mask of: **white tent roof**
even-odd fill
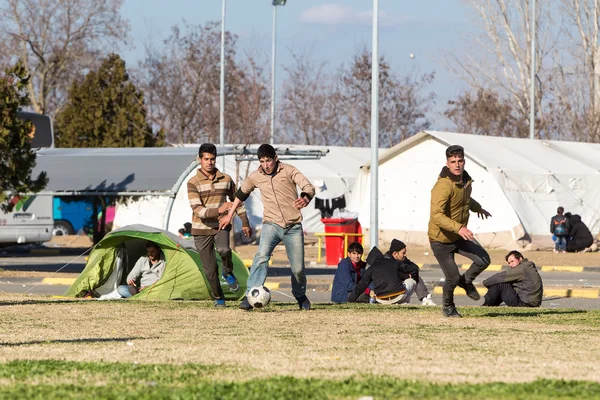
[[[380,158],[380,179],[391,179],[391,174],[396,174],[399,184],[409,176],[422,183],[411,185],[412,194],[420,204],[419,220],[414,222],[414,230],[427,231],[430,190],[435,178],[435,173],[439,173],[445,161],[444,151],[447,146],[457,144],[464,147],[467,161],[466,169],[475,179],[473,197],[478,200],[485,199],[482,204],[494,217],[506,220],[507,230],[512,232],[514,240],[521,239],[519,231],[513,224],[515,214],[523,230],[523,236],[542,235],[549,238],[549,220],[556,212],[557,206],[563,206],[566,211],[581,215],[583,220],[594,233],[600,228],[600,144],[483,136],[425,130],[393,147]],[[477,223],[473,217],[469,226],[480,232],[492,233],[504,228],[497,225],[503,221]],[[351,209],[361,209],[361,223],[366,224],[365,204],[368,200],[367,196],[352,197]],[[410,159],[411,170],[398,170],[401,158]],[[394,191],[393,187],[387,184],[382,187],[380,181],[380,195],[384,196],[381,191]],[[364,181],[368,180],[369,163],[363,167]],[[367,185],[363,184],[364,192],[369,190]],[[398,205],[403,197],[399,192]],[[513,209],[509,214],[505,207]],[[388,163],[399,165],[393,168]]]

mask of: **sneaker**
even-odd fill
[[[442,308],[442,313],[445,317],[454,318],[462,318],[462,315],[456,310],[455,306],[445,306],[443,307]]]
[[[249,303],[246,296],[244,296],[239,306],[239,308],[244,310],[249,311],[253,308]]]
[[[589,249],[591,248],[587,247],[585,248],[580,252],[585,253],[587,252],[591,250]]]
[[[431,296],[431,294],[428,294],[427,296],[422,299],[422,305],[425,306],[436,306],[436,304],[432,301]]]
[[[476,301],[480,300],[480,295],[477,290],[473,283],[468,283],[468,285],[465,281],[464,274],[460,279],[458,286],[464,289],[468,297]]]
[[[226,306],[225,301],[224,299],[216,299],[214,303],[214,307],[223,308],[227,307]]]
[[[299,299],[297,299],[299,307],[300,310],[309,311],[311,310],[311,303],[307,297],[305,296],[304,296]]]
[[[559,251],[555,249],[552,251],[556,254],[557,253],[559,253]]]
[[[238,291],[240,286],[237,280],[233,274],[226,275],[223,272],[222,276],[228,284],[229,286],[230,291],[234,293]]]

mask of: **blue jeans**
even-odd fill
[[[291,268],[292,275],[291,277],[292,293],[297,300],[305,296],[306,288],[306,281],[304,259],[304,236],[302,224],[298,223],[285,228],[279,226],[271,223],[263,223],[258,251],[253,260],[247,284],[248,290],[253,287],[263,285],[266,280],[267,275],[268,263],[275,247],[283,241]]]
[[[133,295],[130,290],[130,288],[133,288],[135,291],[135,288],[129,285],[121,285],[117,287],[117,291],[122,297],[127,298],[131,297]]]
[[[567,237],[565,236],[554,236],[555,238],[555,250],[558,251],[566,251],[567,247]]]

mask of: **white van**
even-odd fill
[[[0,212],[0,243],[5,244],[39,243],[48,241],[52,239],[52,235],[54,223],[53,218],[53,196],[34,196],[28,196],[16,197],[11,200],[14,204],[12,212],[6,213]]]
[[[53,213],[53,196],[18,196],[11,199],[13,206],[12,211],[7,213],[0,211],[0,244],[4,245],[8,244],[37,243],[51,240],[54,226]],[[54,147],[52,122],[49,116],[34,113],[20,112],[19,115],[22,119],[31,121],[34,127],[31,135],[32,139],[31,145],[33,149],[50,147]]]

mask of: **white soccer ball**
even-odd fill
[[[254,308],[262,308],[267,306],[270,301],[271,297],[270,291],[267,287],[263,286],[257,286],[250,289],[247,296],[247,299],[250,305]]]

